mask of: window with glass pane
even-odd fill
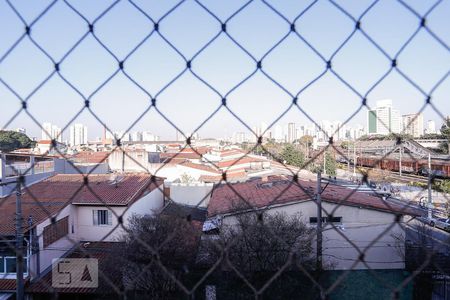
[[[111,211],[107,210],[93,210],[93,224],[97,226],[106,225],[112,225],[112,215]]]
[[[7,257],[5,260],[6,269],[6,273],[16,273],[16,258],[14,257]]]
[[[0,255],[0,273],[4,273],[5,271],[5,266],[4,257],[1,257]]]

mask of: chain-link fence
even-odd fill
[[[423,112],[443,120],[442,134],[429,135],[428,143],[448,143],[448,79],[450,72],[449,1],[364,1],[350,4],[344,1],[163,1],[114,1],[89,3],[69,0],[28,3],[5,0],[0,7],[0,86],[2,130],[17,127],[35,126],[44,133],[32,150],[3,147],[0,192],[0,296],[37,298],[204,298],[208,299],[287,298],[358,298],[450,299],[450,277],[448,203],[449,158],[444,147],[432,152],[417,141],[416,131],[423,135]],[[374,102],[382,97],[401,97],[413,113],[402,118],[389,101]],[[143,128],[164,132],[166,141],[130,137],[131,131]],[[367,124],[366,135],[342,131],[356,119]],[[99,140],[87,141],[87,130],[82,121],[98,127]],[[237,131],[231,139],[199,139],[197,135],[232,134],[226,130]],[[59,130],[43,122],[56,119],[65,125]],[[313,129],[295,127],[298,119],[310,123]],[[337,125],[327,126],[324,118],[341,118]],[[62,135],[70,135],[70,141],[63,142]],[[12,142],[3,137],[2,146]]]

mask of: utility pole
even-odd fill
[[[347,149],[347,163],[348,173],[350,173],[350,150],[349,148],[350,144],[348,144]]]
[[[325,176],[326,174],[326,151],[324,151],[323,156],[323,172]]]
[[[23,249],[24,239],[23,227],[22,218],[22,212],[21,197],[22,193],[21,188],[22,183],[20,178],[16,179],[18,180],[1,183],[0,182],[0,186],[4,186],[10,184],[16,184],[16,241],[15,239],[16,245],[16,299],[20,300],[24,299],[24,282],[23,278],[24,272],[24,253]]]
[[[23,260],[24,262],[23,255],[24,255],[23,251],[24,237],[22,219],[21,196],[21,181],[18,179],[16,182],[16,270],[17,282],[16,293],[17,299],[24,299],[24,284],[23,279],[24,269]]]
[[[432,217],[432,193],[431,189],[432,181],[432,177],[431,160],[431,156],[429,152],[428,157],[428,218],[431,219]]]
[[[317,175],[317,190],[316,194],[317,214],[317,231],[316,260],[316,270],[318,271],[322,269],[322,214],[321,193],[322,193],[321,186],[321,172],[319,171]]]
[[[355,178],[356,174],[356,162],[357,164],[356,159],[356,144],[354,144],[353,149],[353,175]]]
[[[402,156],[403,148],[401,145],[399,148],[399,176],[402,177]]]

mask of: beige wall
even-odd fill
[[[335,229],[330,225],[325,225],[323,233],[323,256],[324,266],[332,266],[328,268],[339,270],[352,268],[355,269],[367,269],[367,267],[374,269],[404,269],[404,256],[399,251],[399,245],[404,253],[404,231],[399,225],[395,224],[392,228],[390,227],[395,218],[394,214],[362,208],[347,206],[342,206],[338,207],[334,204],[323,202],[323,210],[331,213],[333,209],[337,208],[333,215],[336,217],[342,217],[341,229]],[[272,214],[279,212],[291,215],[300,212],[305,222],[309,225],[309,217],[317,217],[317,205],[312,201],[308,201],[299,203],[271,208],[268,212]],[[374,241],[376,242],[368,248],[365,254],[365,259],[367,266],[360,262],[353,266],[359,256],[359,252],[354,248],[350,242],[354,243],[362,252]],[[224,216],[222,224],[226,226],[232,225],[236,223],[236,218],[233,216]],[[393,236],[401,236],[403,233],[402,246]],[[322,216],[326,216],[325,211]]]

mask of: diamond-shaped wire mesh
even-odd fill
[[[450,64],[449,29],[450,1],[363,1],[351,4],[344,1],[183,1],[154,1],[123,0],[89,3],[69,0],[28,3],[6,0],[0,3],[0,86],[2,130],[31,123],[51,139],[42,153],[27,161],[27,154],[2,153],[2,179],[8,171],[10,179],[1,181],[0,212],[6,223],[1,225],[0,291],[13,292],[21,283],[14,277],[16,260],[26,264],[24,293],[42,298],[80,295],[95,298],[298,298],[417,298],[450,299],[449,236],[433,221],[418,222],[427,212],[416,205],[431,195],[424,190],[399,200],[400,191],[381,192],[373,182],[383,182],[379,178],[425,183],[424,170],[428,172],[429,184],[444,184],[449,179],[434,179],[426,167],[426,150],[405,134],[422,112],[433,113],[447,124]],[[77,163],[77,157],[62,149],[62,134],[68,135],[79,122],[89,122],[104,130],[99,146],[110,136],[108,151],[87,168]],[[50,257],[94,258],[99,261],[98,287],[55,287],[52,281]],[[206,193],[185,190],[198,196],[190,206],[178,205],[163,180],[171,167],[192,167],[202,169],[204,182],[214,176],[214,187]],[[158,164],[140,159],[143,154],[130,146],[130,131],[145,127],[176,133],[177,152],[164,156],[164,150],[154,148],[161,156]],[[251,139],[237,138],[242,145],[239,156],[226,165],[201,147],[198,132],[212,132],[229,128],[247,132]],[[405,99],[415,115],[406,122],[404,132],[396,131],[378,112],[374,101],[385,96]],[[310,149],[317,140],[282,138],[293,146],[283,146],[278,139],[280,124],[292,119],[309,121],[324,141],[322,147]],[[342,128],[362,116],[386,129],[386,140],[364,139],[342,142]],[[254,162],[257,155],[281,175],[236,181],[235,172],[241,164]],[[82,219],[72,220],[75,208],[92,212],[94,225],[104,225],[100,236],[76,236]],[[151,217],[133,217],[132,201],[151,201],[155,190],[164,201]],[[339,169],[354,182],[349,189],[327,176],[322,184],[308,175],[326,170],[337,161]],[[27,176],[56,171],[56,159],[75,175],[47,178],[45,188],[27,181]],[[100,176],[104,164],[120,158],[122,173],[111,177]],[[449,177],[449,156],[435,155],[430,166]],[[328,118],[337,110],[343,122],[329,131],[320,119]],[[52,116],[64,125],[56,136],[42,123]],[[35,225],[31,216],[17,214],[16,197],[26,212],[32,206],[33,217],[44,221]],[[305,151],[305,159],[288,161],[282,151]],[[358,226],[345,227],[346,219],[359,218]],[[25,240],[13,226],[16,221],[25,233]],[[28,268],[30,264],[46,265],[47,270]],[[124,172],[124,163],[132,165],[133,173]],[[284,216],[290,209],[302,215]],[[256,129],[253,124],[263,121],[267,124]],[[8,165],[8,158],[15,156],[16,161]],[[372,195],[360,193],[365,187]],[[445,191],[439,195],[447,203]],[[206,217],[195,216],[200,210]]]

